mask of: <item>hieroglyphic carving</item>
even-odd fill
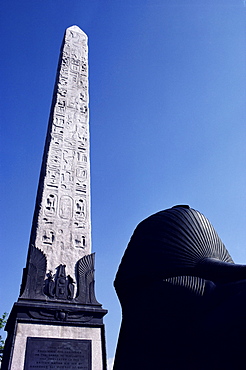
[[[88,108],[88,87],[87,36],[75,25],[66,30],[63,48],[61,52],[60,65],[58,69],[57,85],[55,89],[43,164],[39,186],[40,198],[36,206],[38,215],[36,222],[38,226],[33,228],[34,232],[31,238],[31,242],[47,254],[47,269],[53,271],[56,266],[65,265],[70,276],[74,279],[74,266],[79,259],[91,251],[90,222],[90,178],[89,145]]]
[[[64,219],[71,219],[73,214],[73,202],[72,198],[66,195],[62,195],[60,199],[60,217]]]
[[[83,197],[75,199],[75,209],[74,213],[75,219],[80,221],[86,218],[86,201]]]
[[[45,205],[44,212],[46,216],[52,216],[56,214],[57,202],[57,195],[52,193],[49,193],[46,197],[45,201]]]
[[[73,235],[73,241],[74,245],[76,248],[80,248],[84,249],[86,246],[86,237],[85,235],[81,235],[79,232]]]
[[[44,229],[43,232],[42,240],[43,244],[47,244],[52,245],[54,241],[55,237],[54,231],[51,229]]]

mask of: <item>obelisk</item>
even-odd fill
[[[3,364],[3,368],[14,370],[39,368],[52,369],[66,369],[103,370],[106,365],[103,317],[107,312],[95,298],[94,287],[94,256],[91,252],[90,186],[88,83],[88,55],[87,36],[78,26],[72,26],[66,30],[61,50],[41,170],[26,266],[24,270],[20,294],[18,301],[13,308],[6,326],[8,333]]]
[[[91,252],[90,209],[90,179],[88,105],[88,60],[87,37],[78,27],[73,26],[66,31],[63,48],[61,52],[60,63],[57,75],[57,83],[55,88],[53,106],[51,113],[40,179],[33,225],[30,244],[40,248],[45,254],[47,258],[47,271],[53,271],[60,264],[66,264],[66,271],[74,280],[74,265],[81,257]]]

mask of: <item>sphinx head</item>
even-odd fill
[[[116,290],[120,285],[149,278],[162,279],[183,275],[192,275],[192,271],[199,262],[204,259],[216,259],[225,262],[233,262],[229,254],[214,228],[206,217],[202,214],[186,205],[178,205],[152,215],[140,223],[135,230],[128,245],[118,270],[115,281]]]

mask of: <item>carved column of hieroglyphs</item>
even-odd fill
[[[24,269],[19,297],[9,316],[6,328],[8,332],[1,368],[11,370],[43,367],[52,369],[57,364],[58,368],[102,370],[106,369],[106,355],[103,318],[107,312],[96,299],[95,292],[94,266],[95,254],[91,252],[90,187],[89,137],[88,116],[88,63],[87,36],[75,25],[66,30],[60,56],[43,157],[26,265]],[[83,351],[85,343],[88,350]],[[41,345],[42,351],[38,351]]]
[[[82,257],[91,253],[90,210],[90,172],[89,149],[88,104],[88,58],[87,35],[75,25],[66,30],[57,76],[57,83],[55,88],[46,145],[39,186],[38,199],[36,206],[36,219],[31,238],[31,244],[43,251],[47,259],[47,271],[54,273],[58,265],[66,265],[66,271],[74,280],[74,271],[76,262]]]

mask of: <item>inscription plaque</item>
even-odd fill
[[[24,370],[91,370],[91,340],[67,339],[50,338],[28,337],[27,340],[25,360]]]

